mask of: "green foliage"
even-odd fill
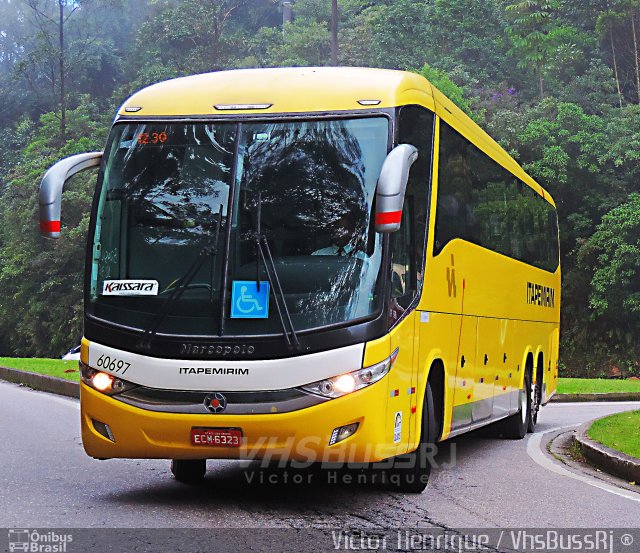
[[[426,2],[416,2],[412,0],[396,0],[392,2],[362,2],[362,9],[354,16],[351,25],[341,31],[341,53],[339,57],[340,62],[345,65],[368,66],[409,70],[423,65],[427,59],[427,47],[426,40],[432,27],[430,17],[430,5]]]
[[[434,68],[426,64],[417,72],[424,77],[462,110],[472,117],[475,117],[471,108],[470,102],[465,96],[463,89],[454,83],[444,71],[439,69]]]
[[[59,355],[80,339],[82,326],[82,276],[84,272],[84,248],[88,226],[88,213],[95,181],[95,174],[84,174],[73,179],[64,195],[63,206],[65,239],[57,241],[45,241],[37,235],[37,183],[47,167],[58,159],[75,153],[99,149],[109,124],[97,112],[96,106],[83,102],[78,108],[68,113],[69,134],[67,142],[62,149],[57,146],[57,128],[59,117],[55,112],[41,116],[39,127],[9,175],[9,183],[3,192],[0,207],[0,218],[3,222],[0,235],[0,328],[12,330],[3,334],[1,347],[15,355]]]
[[[296,21],[285,26],[282,39],[267,50],[268,56],[268,64],[276,66],[291,66],[324,65],[328,63],[330,47],[330,35],[326,23],[313,21],[304,23],[300,23]]]
[[[601,317],[624,324],[633,334],[629,336],[629,341],[636,340],[640,329],[640,194],[634,192],[626,202],[614,208],[605,215],[596,230],[580,248],[579,261],[582,267],[593,275],[591,280],[590,305],[597,317]]]
[[[638,195],[640,191],[640,112],[633,27],[640,40],[640,9],[636,0],[339,0],[339,64],[417,70],[492,134],[553,196],[558,206],[563,270],[562,362],[569,374],[601,375],[612,364],[629,373],[640,374],[638,272]],[[37,185],[48,165],[66,155],[102,147],[113,112],[136,89],[168,78],[224,68],[291,65],[329,65],[331,0],[294,0],[292,22],[283,27],[279,0],[86,0],[66,2],[65,61],[68,136],[64,142],[59,139],[60,72],[56,39],[55,0],[28,0],[53,21],[42,19],[26,2],[0,0],[0,191],[0,350],[10,354],[58,356],[76,343],[81,331],[82,280],[88,211],[96,175],[79,175],[64,193],[64,236],[57,242],[42,241],[37,234]]]
[[[556,21],[552,16],[559,6],[558,0],[521,0],[506,7],[507,13],[511,15],[511,24],[507,30],[513,44],[511,52],[517,60],[517,66],[534,69],[539,85],[540,96],[544,97],[544,74],[545,66],[551,54],[557,48],[559,31],[556,27]]]

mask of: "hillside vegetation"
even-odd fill
[[[281,3],[273,0],[0,0],[0,249],[0,356],[58,356],[80,340],[82,325],[82,280],[87,224],[95,174],[77,177],[64,197],[64,239],[45,243],[37,234],[37,188],[43,172],[55,160],[74,153],[102,148],[116,109],[130,93],[148,84],[173,77],[228,68],[298,65],[344,65],[395,68],[420,71],[493,135],[555,198],[559,212],[563,274],[562,364],[565,376],[640,375],[640,0],[338,0],[338,18],[332,26],[332,0],[295,0],[292,21],[283,25]]]

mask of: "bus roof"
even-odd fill
[[[118,117],[183,117],[250,114],[259,115],[344,111],[362,111],[374,108],[390,108],[403,105],[418,104],[436,112],[440,117],[552,203],[551,197],[495,141],[452,102],[422,76],[411,72],[383,69],[343,67],[304,67],[300,68],[268,68],[221,71],[173,79],[155,84],[138,91],[125,102],[118,112]]]
[[[429,83],[419,75],[408,72],[378,69],[341,67],[311,67],[307,68],[280,68],[246,69],[215,72],[174,79],[152,85],[139,91],[126,101],[120,111],[121,116],[127,114],[125,108],[142,107],[135,115],[157,116],[204,115],[231,113],[293,113],[360,110],[373,107],[357,102],[372,100],[380,102],[374,107],[392,107],[398,105],[401,99],[413,90],[421,96],[421,103],[433,109],[433,98]],[[213,106],[253,105],[269,104],[267,109],[218,110]]]

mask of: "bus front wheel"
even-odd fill
[[[206,472],[206,460],[177,460],[175,459],[171,461],[171,471],[176,480],[182,483],[189,484],[194,484],[199,482],[203,479]]]

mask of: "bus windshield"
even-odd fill
[[[379,117],[296,121],[196,123],[120,123],[113,128],[105,153],[104,172],[93,222],[94,226],[87,308],[89,315],[133,329],[146,330],[154,327],[164,309],[157,331],[162,334],[192,336],[279,334],[283,330],[275,302],[284,301],[296,332],[374,316],[381,308],[381,235],[375,233],[372,215],[376,184],[388,146],[388,118]],[[271,279],[265,269],[265,259],[273,258]],[[258,247],[260,239],[266,248],[266,257]],[[274,274],[283,294],[272,284]]]

